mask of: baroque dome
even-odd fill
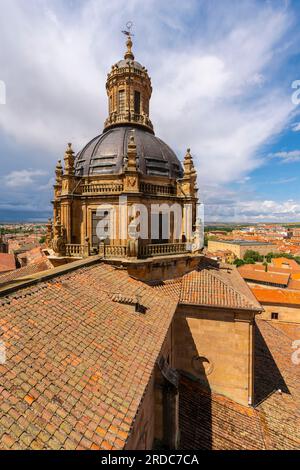
[[[160,176],[170,178],[181,178],[183,173],[181,164],[176,155],[170,147],[160,139],[150,132],[141,128],[126,126],[120,126],[108,130],[91,140],[76,157],[75,162],[75,175],[80,176],[100,175],[109,174],[118,174],[122,173],[126,164],[126,158],[129,139],[132,134],[134,134],[137,151],[138,168],[141,174],[152,176]]]

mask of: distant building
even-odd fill
[[[208,252],[225,251],[229,250],[233,253],[239,258],[243,258],[247,250],[251,250],[255,251],[264,256],[271,252],[277,252],[278,250],[277,245],[265,242],[254,241],[238,240],[208,240]]]
[[[275,289],[265,288],[254,284],[251,288],[253,293],[264,309],[264,311],[260,318],[266,320],[271,320],[277,322],[284,322],[300,324],[300,290],[297,291],[289,289]]]
[[[207,253],[207,256],[212,259],[214,259],[220,262],[224,263],[233,264],[236,258],[237,258],[236,255],[229,250],[225,250],[227,251],[219,251],[212,253],[211,252]]]
[[[300,265],[293,260],[285,258],[273,258],[272,265],[268,265],[266,273],[265,266],[260,264],[250,265],[245,265],[238,268],[239,272],[246,281],[257,299],[264,308],[261,319],[274,321],[300,323]]]

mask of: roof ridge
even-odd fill
[[[239,296],[246,301],[246,304],[256,308],[255,304],[250,301],[247,297],[247,296],[237,290],[225,280],[223,278],[222,279],[218,273],[212,273],[207,270],[208,275],[216,278],[231,291],[236,295]]]

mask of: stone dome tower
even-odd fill
[[[193,250],[192,235],[187,235],[187,220],[195,228],[197,202],[196,173],[192,157],[188,150],[182,165],[173,150],[155,135],[149,113],[152,90],[151,80],[145,67],[135,60],[132,50],[132,39],[127,31],[127,49],[123,59],[113,65],[107,77],[106,89],[108,98],[108,116],[105,122],[103,133],[93,139],[75,156],[72,145],[68,144],[64,157],[64,167],[59,159],[56,169],[56,183],[54,187],[54,221],[48,224],[48,239],[57,259],[81,258],[93,253],[103,254],[107,257],[136,258],[145,258],[163,255],[187,253]],[[144,229],[147,224],[147,229],[133,241],[126,226],[133,228],[135,218],[134,211],[137,205],[142,206],[148,211],[147,219],[138,225]],[[161,207],[174,208],[175,204],[183,211],[182,220],[175,231],[175,214],[163,215]],[[99,227],[106,217],[108,236],[99,236]],[[170,233],[166,234],[162,229],[165,220],[169,220]],[[154,220],[157,215],[158,221],[157,235],[153,235]],[[126,199],[126,211],[124,214],[120,198]],[[158,208],[154,218],[151,209],[154,204]],[[126,230],[120,230],[125,224]],[[103,209],[102,216],[99,207]]]

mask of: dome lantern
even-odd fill
[[[151,80],[146,69],[138,62],[134,60],[135,58],[132,49],[133,42],[130,33],[127,33],[127,39],[126,43],[127,49],[123,59],[113,65],[111,70],[107,77],[106,88],[108,99],[108,111],[109,115],[105,122],[104,131],[117,127],[126,125],[143,128],[153,133],[153,126],[149,116],[149,105],[152,92]]]

